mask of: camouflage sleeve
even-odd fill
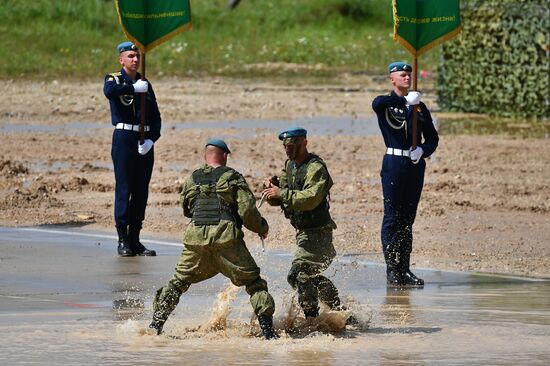
[[[242,220],[245,227],[254,232],[260,234],[265,234],[268,230],[268,225],[266,220],[261,215],[256,206],[256,200],[254,195],[243,176],[237,173],[236,178],[231,181],[230,184],[234,189],[233,191],[236,198],[236,202],[238,206],[238,213]]]
[[[188,179],[183,183],[182,190],[180,196],[180,200],[183,210],[184,216],[191,218],[192,216],[192,208],[194,203],[196,199],[196,191],[195,186],[192,179]]]
[[[330,186],[330,177],[326,168],[324,165],[318,162],[313,162],[309,164],[305,179],[303,190],[292,190],[288,189],[288,184],[280,190],[280,196],[284,206],[296,211],[309,211],[317,207],[328,193]]]

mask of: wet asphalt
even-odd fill
[[[359,364],[368,359],[375,364],[500,364],[550,364],[550,352],[546,346],[550,335],[550,280],[442,271],[416,268],[415,273],[425,279],[427,285],[421,289],[388,289],[385,284],[385,268],[367,257],[352,256],[338,257],[326,273],[338,287],[342,297],[353,305],[361,318],[369,321],[368,329],[353,330],[334,336],[339,346],[328,348],[322,335],[311,338],[281,341],[258,356],[244,340],[237,340],[236,345],[245,359],[211,346],[202,349],[194,345],[197,354],[178,354],[178,361],[194,364],[340,364],[344,362]],[[154,358],[149,360],[143,354],[126,351],[127,339],[120,340],[120,329],[136,322],[142,327],[146,327],[155,290],[169,280],[183,246],[176,241],[144,238],[143,243],[158,253],[157,257],[139,257],[121,258],[116,255],[116,239],[113,233],[98,232],[76,227],[34,227],[30,228],[0,228],[0,333],[7,337],[0,344],[0,364],[82,364],[77,361],[87,358],[98,364],[164,364],[172,361],[177,344],[156,349]],[[175,320],[184,318],[187,324],[200,324],[210,313],[217,294],[227,288],[228,281],[220,275],[201,284],[192,286],[173,316]],[[286,274],[292,258],[291,253],[269,250],[262,253],[260,243],[253,239],[248,244],[278,304],[291,293],[286,282]],[[245,322],[251,320],[246,293],[241,289],[231,317]],[[281,347],[301,355],[289,358]],[[120,344],[126,357],[119,358]],[[100,332],[90,341],[89,333]],[[98,354],[95,350],[104,348],[106,353]]]

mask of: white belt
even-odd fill
[[[115,127],[115,129],[119,129],[126,130],[134,131],[138,132],[139,131],[139,127],[140,125],[129,124],[123,123],[117,123]],[[144,132],[148,132],[150,129],[151,128],[147,125],[145,125],[144,128]]]
[[[409,157],[410,155],[410,154],[409,150],[405,150],[394,148],[387,147],[386,154],[400,156],[404,156]]]

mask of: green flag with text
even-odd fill
[[[188,29],[191,27],[191,12],[189,0],[115,0],[120,23],[126,36],[143,52],[147,52],[175,35]]]
[[[408,49],[414,56],[418,56],[435,46],[451,38],[461,31],[460,7],[459,0],[393,0],[394,38]]]

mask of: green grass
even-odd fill
[[[390,0],[245,0],[233,11],[226,10],[227,0],[194,0],[192,4],[193,29],[175,37],[148,53],[147,68],[149,75],[191,75],[266,76],[281,75],[330,76],[345,71],[362,71],[372,73],[384,73],[386,65],[393,60],[411,60],[411,56],[391,38],[392,28]],[[118,23],[114,0],[0,0],[0,79],[29,78],[93,78],[119,68],[115,46],[126,39]],[[308,71],[276,70],[249,66],[266,63],[295,63],[315,66]],[[420,67],[434,70],[440,52],[436,49],[420,59]]]

